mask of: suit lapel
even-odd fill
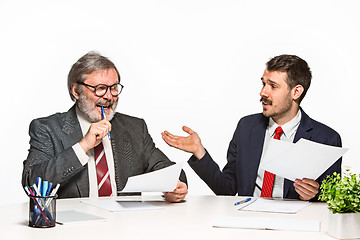
[[[65,150],[71,147],[75,144],[79,142],[83,137],[81,129],[76,113],[76,107],[74,104],[65,115],[63,119],[63,124],[62,131],[64,132],[63,137],[61,141]],[[76,179],[76,184],[78,188],[79,194],[80,192],[80,197],[84,197],[89,196],[89,182],[88,169],[86,164],[83,170],[83,171],[87,171],[83,174],[81,174],[81,177]]]
[[[253,161],[250,161],[248,172],[250,180],[250,187],[249,191],[252,192],[254,191],[257,175],[258,169],[259,167],[262,154],[265,135],[266,129],[268,122],[268,118],[267,118],[262,115],[261,124],[258,125],[251,129],[251,133],[250,136],[251,136],[248,140],[248,146],[251,146],[249,153],[250,154],[248,159],[253,159]]]
[[[132,161],[132,149],[131,138],[128,132],[122,122],[121,114],[117,113],[114,118],[111,122],[112,126],[112,129],[116,130],[116,134],[111,134],[111,141],[113,153],[114,162],[115,170],[115,178],[117,186],[117,190],[119,191],[124,188],[127,181],[128,175]]]
[[[81,140],[83,136],[82,137],[82,132],[76,114],[75,104],[66,114],[63,120],[63,124],[62,131],[66,134],[64,134],[62,139],[61,140],[64,147],[64,149],[66,149],[72,146]]]

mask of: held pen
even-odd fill
[[[105,112],[103,106],[101,106],[101,108],[103,119],[106,119]],[[110,133],[108,130],[108,136],[109,140],[111,140]]]
[[[247,198],[247,199],[242,200],[235,203],[234,202],[234,206],[236,206],[247,202],[251,201],[251,198]]]

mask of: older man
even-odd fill
[[[120,83],[120,76],[116,67],[109,59],[94,52],[90,52],[79,59],[72,67],[68,76],[68,88],[71,99],[76,103],[67,113],[57,113],[48,117],[36,119],[31,122],[29,130],[30,138],[30,147],[28,156],[24,163],[22,182],[24,186],[33,183],[38,176],[51,181],[55,184],[60,182],[61,186],[58,192],[59,198],[114,196],[123,189],[127,181],[128,177],[164,168],[173,164],[155,145],[148,131],[144,120],[115,112],[118,101],[118,96],[124,87]],[[171,202],[178,202],[184,199],[187,193],[186,175],[182,172],[176,189],[172,192],[164,193],[165,199]]]

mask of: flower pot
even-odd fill
[[[330,211],[329,210],[328,227],[328,234],[333,237],[340,239],[360,238],[360,213],[338,213],[334,214]]]

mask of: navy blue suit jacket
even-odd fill
[[[255,184],[259,165],[263,148],[265,134],[269,119],[261,113],[250,115],[240,119],[228,149],[227,156],[227,163],[221,172],[218,165],[213,160],[207,151],[205,155],[202,159],[198,160],[193,156],[189,159],[188,163],[199,176],[213,191],[216,195],[233,195],[252,196],[255,188]],[[302,113],[302,117],[293,142],[297,142],[301,138],[324,144],[341,147],[341,139],[339,134],[335,131],[327,126],[312,119],[301,109]],[[285,179],[283,193],[283,198],[299,199],[299,195],[294,189],[292,181]],[[319,177],[316,181],[320,184],[326,177],[334,172],[341,173],[341,163],[342,159],[340,158]],[[318,200],[316,195],[312,200]]]

